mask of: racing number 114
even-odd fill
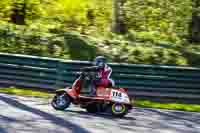
[[[113,97],[122,97],[122,94],[119,92],[113,91]]]

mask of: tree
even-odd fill
[[[17,2],[13,2],[12,11],[10,18],[11,22],[12,22],[19,25],[24,25],[25,23],[26,9],[26,1],[15,1]]]
[[[112,30],[114,33],[123,34],[127,33],[127,29],[125,19],[125,13],[123,8],[126,1],[127,0],[113,0],[113,19],[112,26]]]
[[[196,43],[200,42],[200,1],[198,0],[193,0],[193,7],[192,14],[192,18],[191,22],[189,26],[189,32],[190,36],[189,41],[192,42]]]

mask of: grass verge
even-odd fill
[[[155,102],[147,100],[136,100],[135,103],[136,106],[140,107],[144,107],[155,108],[162,109],[177,110],[185,111],[196,112],[200,112],[200,105],[196,104],[192,104],[176,103],[163,103]]]
[[[191,104],[175,103],[165,103],[155,102],[147,100],[135,100],[134,103],[135,106],[140,107],[156,108],[161,109],[179,110],[186,111],[196,112],[200,112],[200,105],[196,104]],[[54,95],[47,92],[43,92],[35,90],[19,88],[11,87],[9,88],[0,88],[0,93],[15,94],[15,95],[26,96],[40,97],[49,98],[53,96]]]
[[[0,93],[13,94],[23,96],[28,96],[39,97],[43,97],[47,98],[52,96],[53,95],[47,92],[43,92],[35,90],[20,88],[10,87],[8,88],[0,88]]]

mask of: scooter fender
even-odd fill
[[[75,89],[67,89],[65,90],[66,92],[71,98],[76,99],[78,98],[78,94]]]
[[[64,93],[68,95],[71,99],[76,99],[76,95],[77,97],[76,92],[73,91],[75,90],[68,88],[64,88],[66,89],[62,89],[56,90],[56,94],[60,94]]]
[[[66,93],[66,89],[59,89],[55,91],[56,94],[65,93]]]

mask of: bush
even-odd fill
[[[185,47],[183,44],[181,51],[182,51],[184,57],[188,60],[188,64],[191,66],[193,66],[200,67],[200,61],[199,63],[200,59],[200,48],[199,44],[188,45],[188,43]]]
[[[43,30],[39,29],[32,29],[25,26],[18,26],[10,24],[11,25],[1,25],[0,30],[0,37],[1,35],[0,42],[0,52],[14,53],[41,56],[56,57],[68,59],[81,60],[92,60],[98,53],[98,49],[95,45],[90,43],[79,34],[77,33],[65,33],[67,34],[61,33],[57,34],[51,33],[46,29]]]
[[[186,44],[174,44],[170,42],[160,40],[161,41],[157,41],[159,36],[149,36],[148,34],[138,35],[137,32],[128,34],[124,36],[119,35],[111,34],[106,38],[94,38],[90,36],[82,35],[78,33],[66,32],[57,32],[55,33],[49,32],[53,30],[43,29],[37,29],[24,26],[18,26],[10,24],[2,24],[0,27],[0,52],[13,53],[53,57],[66,59],[81,60],[92,60],[95,56],[99,55],[103,55],[107,57],[110,61],[117,62],[121,62],[141,64],[155,64],[159,65],[163,64],[168,65],[181,65],[200,66],[199,59],[200,61],[200,47],[198,46]]]
[[[116,62],[123,62],[141,64],[155,64],[175,65],[188,65],[187,57],[186,59],[181,52],[174,49],[161,48],[155,47],[149,47],[147,43],[145,47],[145,43],[142,47],[142,44],[137,46],[131,45],[133,46],[124,44],[124,46],[121,45],[117,47],[115,45],[114,48],[107,48],[109,49],[113,49],[109,51],[111,52],[113,56],[111,56],[112,60]],[[123,47],[120,47],[121,46]]]
[[[94,45],[90,44],[87,40],[82,38],[80,34],[78,34],[66,33],[64,37],[65,39],[65,49],[66,47],[68,49],[67,53],[70,55],[70,59],[77,60],[93,60],[98,53],[99,53],[98,48]]]
[[[10,24],[8,25],[1,25],[0,30],[0,37],[1,35],[0,41],[1,45],[0,46],[0,52],[7,52],[12,53],[25,54],[43,56],[58,57],[61,55],[57,55],[56,49],[57,47],[61,47],[64,43],[64,41],[63,37],[59,37],[55,34],[48,33],[40,31],[36,31],[25,26],[18,26]]]

